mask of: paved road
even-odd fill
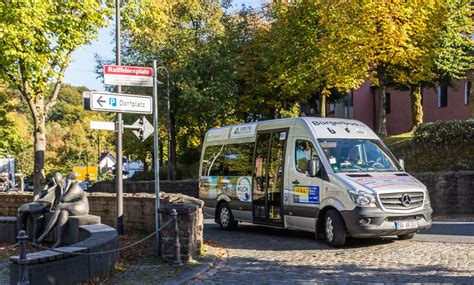
[[[205,238],[220,244],[228,250],[228,259],[192,282],[196,284],[203,283],[239,284],[246,283],[256,284],[324,282],[342,284],[376,282],[404,283],[409,282],[455,283],[474,284],[474,245],[465,243],[452,243],[415,241],[399,241],[393,238],[377,239],[349,239],[346,247],[342,249],[332,249],[322,242],[314,240],[312,233],[266,228],[248,224],[239,224],[239,230],[232,232],[221,231],[211,220],[206,220]]]

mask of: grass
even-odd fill
[[[409,147],[411,143],[411,139],[413,138],[413,133],[407,132],[409,133],[403,133],[398,135],[381,137],[383,138],[382,139],[387,146],[391,149],[403,148],[404,147]]]

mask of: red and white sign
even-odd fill
[[[121,66],[113,65],[104,65],[104,84],[117,85],[136,86],[140,86],[153,87],[153,69],[149,67],[122,66]]]

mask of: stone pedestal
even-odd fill
[[[17,221],[16,217],[0,217],[0,242],[11,243],[16,243],[17,229]]]
[[[159,209],[161,226],[171,219],[171,210],[174,209],[178,212],[178,221],[180,249],[180,256],[183,263],[188,262],[196,258],[200,255],[203,243],[203,214],[202,209],[204,202],[195,198],[180,194],[164,194],[161,198],[161,208]],[[172,221],[168,226],[164,227],[161,232],[161,249],[163,261],[172,262],[175,260],[175,227]]]

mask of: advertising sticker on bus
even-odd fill
[[[296,186],[298,187],[294,187],[293,195],[294,203],[307,204],[319,204],[319,186]]]
[[[251,202],[251,177],[240,177],[237,183],[236,189],[237,195],[240,201],[245,202]]]

